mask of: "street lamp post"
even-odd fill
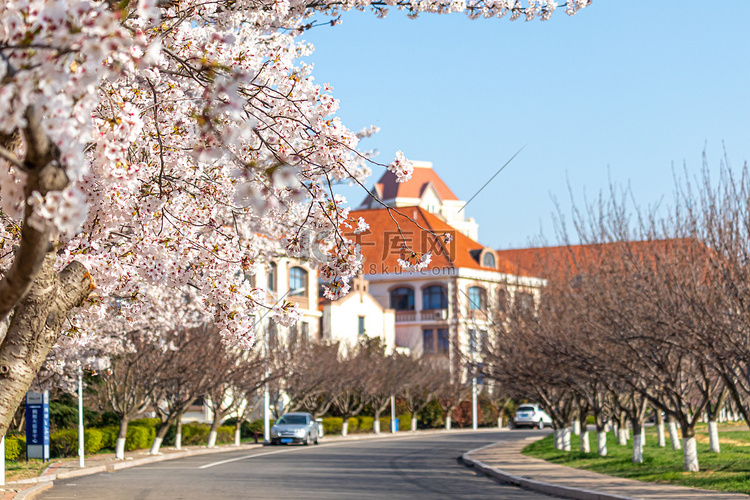
[[[84,468],[84,436],[83,413],[82,381],[83,372],[82,367],[79,366],[78,371],[78,443],[79,447],[78,451],[79,457],[79,467]]]
[[[478,413],[477,408],[477,385],[476,366],[473,367],[472,388],[472,426],[473,430],[477,430],[478,426],[478,421],[477,417]]]

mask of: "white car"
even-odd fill
[[[518,408],[515,414],[513,422],[515,428],[529,427],[530,428],[536,427],[542,429],[546,426],[551,427],[553,423],[551,417],[536,404],[521,404]]]

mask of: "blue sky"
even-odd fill
[[[468,200],[516,151],[526,146],[516,159],[466,207],[467,213],[478,221],[480,242],[498,248],[523,247],[543,230],[548,239],[554,240],[552,217],[555,197],[567,213],[570,207],[569,184],[578,202],[608,189],[609,181],[630,185],[639,204],[671,203],[674,169],[696,175],[700,171],[704,149],[711,169],[717,170],[725,148],[732,166],[739,169],[750,155],[750,74],[747,27],[750,3],[737,0],[721,2],[719,8],[706,1],[597,1],[572,18],[559,9],[551,21],[468,20],[464,15],[424,15],[413,21],[394,9],[385,20],[362,12],[344,13],[342,26],[313,29],[304,36],[317,50],[304,60],[315,64],[314,75],[318,83],[330,83],[342,106],[338,114],[353,131],[372,124],[382,128],[380,133],[362,143],[363,149],[378,149],[380,162],[388,163],[400,148],[409,159],[433,161],[435,169],[461,199]],[[344,191],[353,207],[364,197],[354,189]],[[383,172],[377,169],[369,181],[370,186]]]

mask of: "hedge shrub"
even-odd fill
[[[142,426],[133,426],[129,425],[127,431],[125,443],[125,451],[132,451],[149,447],[155,435],[154,429]]]
[[[86,454],[92,454],[96,453],[103,448],[103,434],[100,430],[96,429],[85,429],[84,432],[84,450]],[[76,436],[77,438],[77,431]]]
[[[399,420],[399,431],[406,431],[411,430],[411,414],[407,413],[406,414],[398,415],[397,417]]]
[[[343,419],[339,417],[328,417],[323,419],[323,426],[325,435],[340,434],[342,430],[343,424]]]
[[[110,426],[97,429],[102,433],[102,449],[115,449],[116,445],[117,438],[119,434],[119,427],[115,426]]]
[[[391,428],[390,427],[390,417],[382,417],[379,419],[380,425],[380,429],[381,433],[390,432]]]
[[[72,456],[76,456],[78,448],[78,433],[77,429],[67,429],[53,433],[50,437],[50,452],[53,457],[60,458]]]
[[[350,433],[355,432],[359,430],[359,418],[355,417],[350,417],[348,420],[348,432]]]
[[[129,422],[129,426],[133,426],[148,427],[158,429],[161,424],[161,420],[158,418],[142,418],[140,419],[136,419]]]
[[[20,438],[12,437],[5,437],[5,460],[13,461],[23,457],[25,453],[25,439],[22,443]]]
[[[208,436],[210,429],[208,425],[195,422],[191,422],[182,425],[182,443],[184,446],[195,445],[203,445],[207,444]]]
[[[232,426],[220,426],[217,430],[217,438],[216,442],[222,444],[233,443],[234,439],[234,432],[235,428]]]
[[[359,418],[359,430],[363,432],[373,432],[373,427],[374,417],[363,416]]]

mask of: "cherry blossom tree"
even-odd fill
[[[295,37],[319,24],[335,24],[344,10],[369,8],[382,17],[392,6],[415,18],[421,12],[448,13],[462,11],[472,17],[549,18],[558,6],[555,0],[439,0],[434,2],[350,0],[335,2],[276,1],[158,2],[151,0],[100,2],[93,0],[9,0],[0,7],[0,174],[1,243],[0,320],[11,318],[0,351],[0,433],[4,433],[17,405],[65,328],[71,314],[101,316],[102,296],[137,297],[144,283],[163,285],[165,295],[174,287],[191,286],[200,292],[203,308],[213,316],[224,341],[242,348],[253,344],[252,316],[269,305],[244,276],[253,273],[263,258],[279,253],[310,258],[320,265],[331,298],[345,293],[361,264],[358,249],[339,229],[349,223],[344,200],[332,194],[331,183],[346,179],[361,184],[375,161],[357,150],[359,140],[373,130],[353,134],[335,115],[338,105],[327,86],[314,83],[310,65],[301,61],[312,49]],[[273,309],[279,323],[295,322],[295,307],[283,300]],[[412,165],[400,154],[388,167],[403,181],[409,178]],[[563,6],[572,15],[590,0],[571,0]]]

